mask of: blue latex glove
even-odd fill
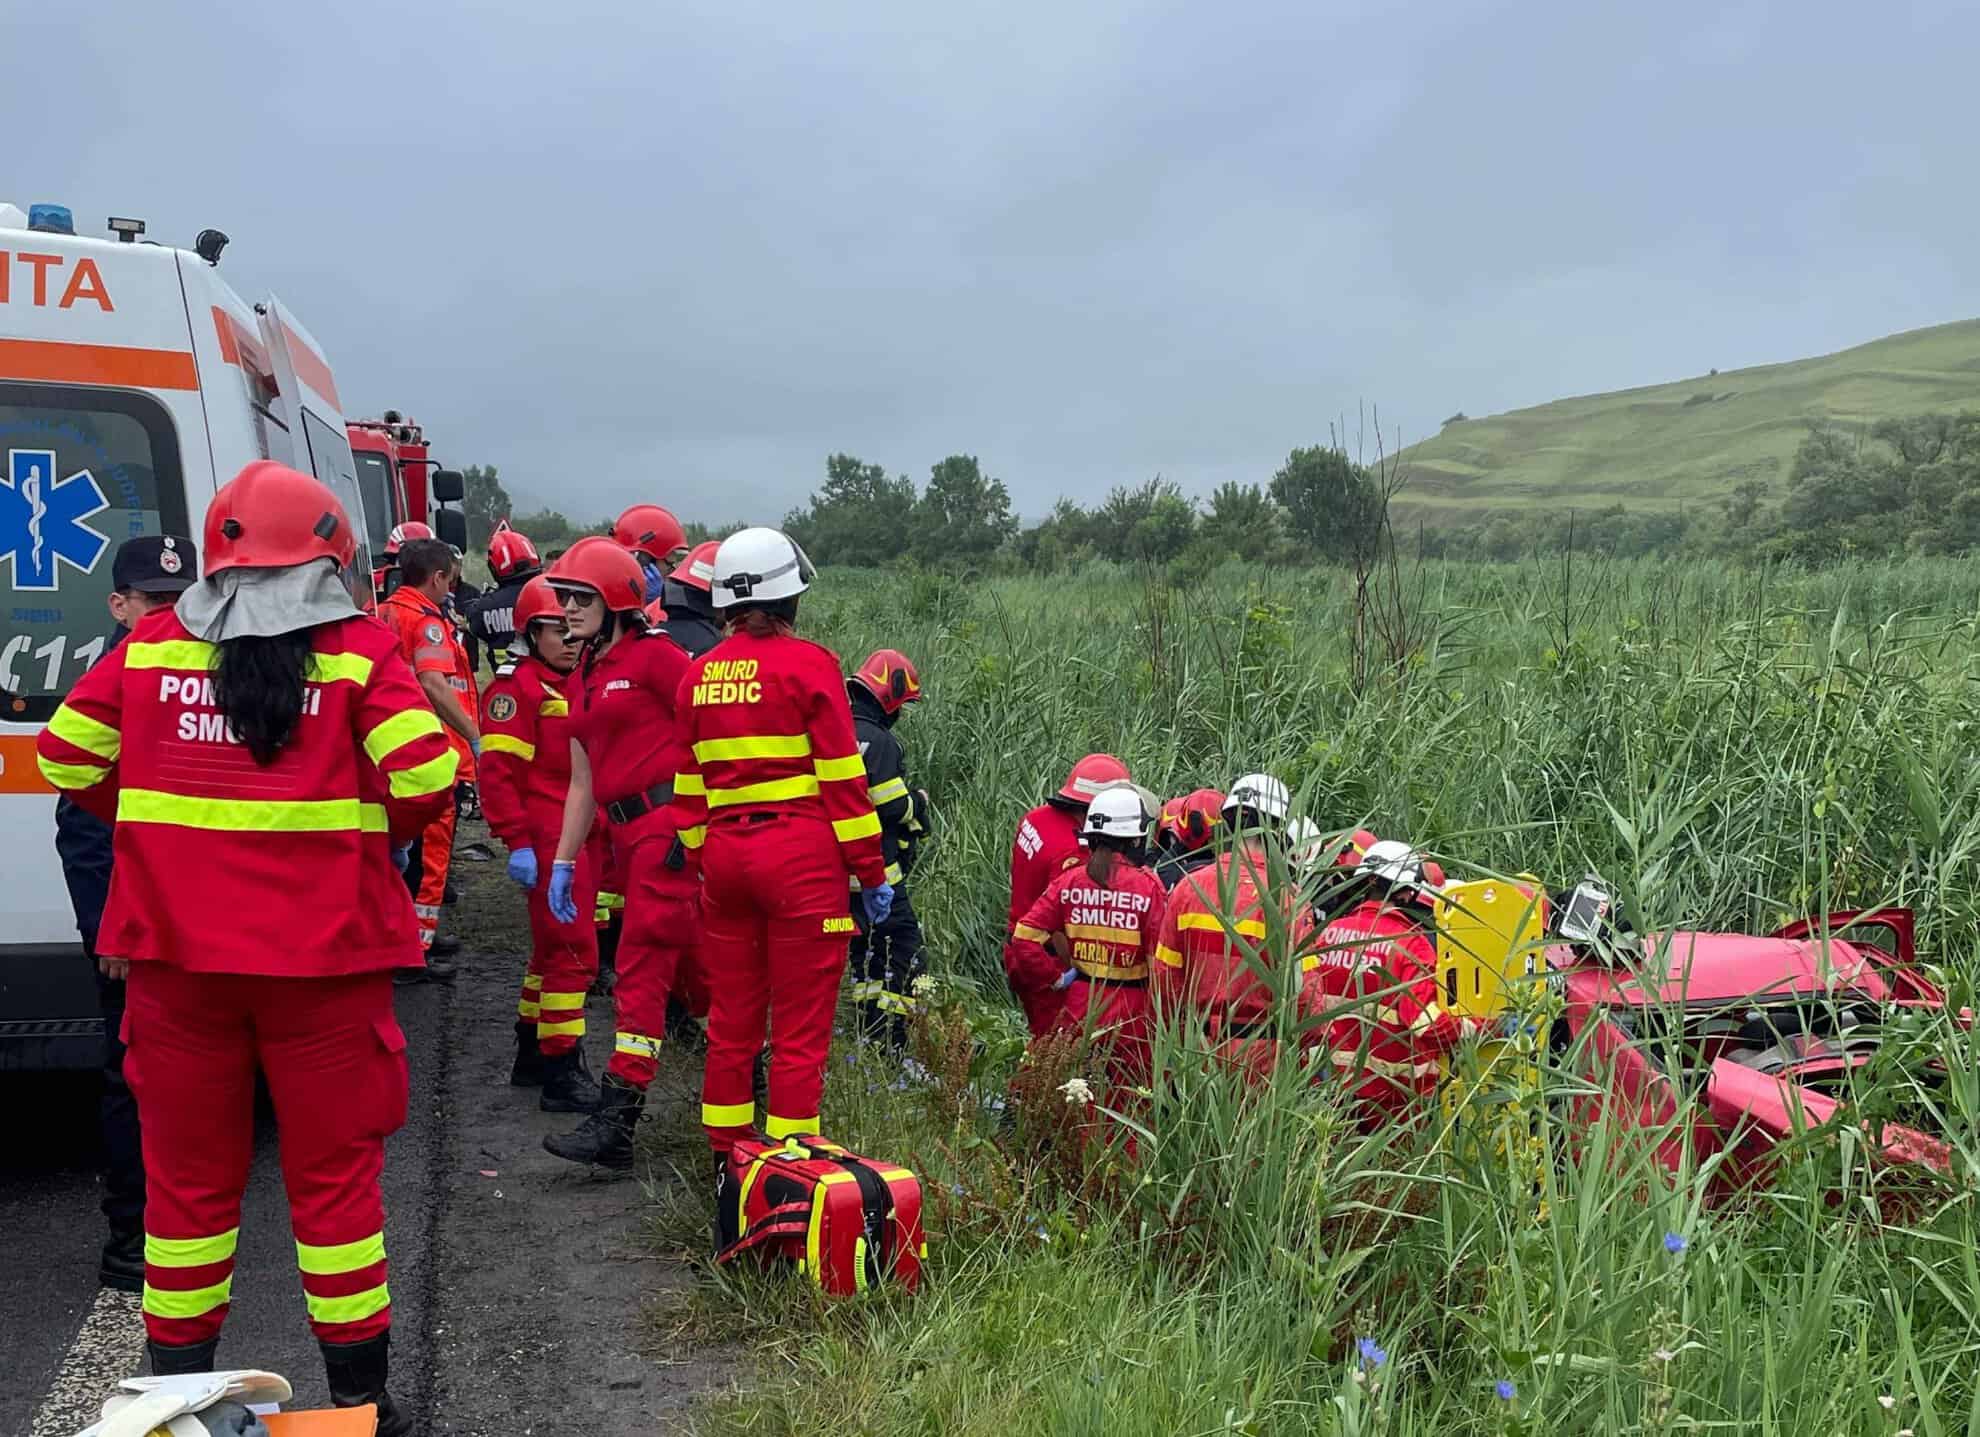
[[[471,752],[477,761],[481,757],[481,741],[478,737],[470,741],[470,746]]]
[[[1054,991],[1065,991],[1079,976],[1079,971],[1075,968],[1067,968],[1053,986]]]
[[[538,883],[540,875],[538,861],[532,847],[518,847],[510,853],[507,866],[508,877],[526,891],[532,891]]]
[[[893,903],[894,892],[891,884],[883,882],[877,886],[865,889],[862,894],[863,905],[870,924],[877,925],[885,922],[890,915]]]
[[[645,580],[644,597],[649,602],[662,598],[664,590],[665,573],[660,566],[647,557],[641,555],[641,563]]]
[[[547,902],[550,913],[561,925],[576,922],[577,912],[573,894],[575,871],[575,862],[560,862],[553,862]]]
[[[395,866],[402,875],[409,870],[412,845],[409,843],[401,847],[397,847],[392,850],[392,858]]]

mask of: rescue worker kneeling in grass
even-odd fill
[[[207,576],[170,609],[158,609],[82,677],[37,742],[42,774],[113,825],[115,860],[97,947],[129,963],[126,1073],[141,1108],[147,1188],[143,1313],[155,1373],[210,1372],[229,1305],[244,1189],[253,1151],[256,1072],[265,1077],[281,1132],[281,1159],[306,1304],[336,1406],[377,1405],[379,1434],[402,1437],[414,1426],[387,1393],[390,1310],[381,1186],[385,1137],[403,1125],[409,1096],[405,1038],[394,1016],[391,971],[423,961],[411,897],[393,869],[408,844],[451,800],[458,762],[390,632],[359,611],[352,594],[364,586],[349,516],[324,484],[272,461],[252,463],[211,499],[204,534]]]
[[[1329,1049],[1331,1065],[1351,1087],[1363,1125],[1370,1128],[1420,1115],[1428,1110],[1423,1100],[1435,1094],[1445,1056],[1464,1039],[1480,1031],[1474,1020],[1450,1013],[1439,1004],[1433,905],[1444,878],[1440,868],[1399,840],[1383,840],[1371,844],[1354,871],[1362,886],[1356,903],[1327,922],[1319,935],[1302,996],[1302,1012],[1326,1021],[1315,1037]]]
[[[1024,915],[1013,932],[1013,946],[1027,982],[1063,992],[1065,1001],[1055,1021],[1055,1030],[1088,1033],[1105,1054],[1111,1080],[1124,1086],[1147,1083],[1150,1069],[1150,968],[1168,896],[1159,879],[1146,867],[1147,839],[1154,818],[1138,789],[1125,783],[1094,796],[1081,831],[1088,854],[1085,865],[1061,873]]]
[[[1231,846],[1213,862],[1182,879],[1169,897],[1156,952],[1154,997],[1159,1008],[1201,1032],[1220,1057],[1258,1075],[1268,1071],[1277,1058],[1280,1038],[1279,984],[1269,981],[1276,963],[1293,961],[1303,945],[1305,918],[1283,856],[1284,829],[1290,807],[1290,793],[1279,779],[1260,772],[1234,782],[1222,808]],[[1297,1011],[1294,997],[1285,1016]],[[1274,951],[1283,944],[1284,959]],[[1287,975],[1296,986],[1299,974]]]
[[[852,990],[864,1036],[871,1038],[886,1037],[897,1052],[905,1046],[907,1020],[915,1008],[914,983],[925,971],[923,935],[905,884],[920,842],[928,832],[929,803],[925,792],[908,788],[904,751],[894,726],[907,705],[921,700],[919,674],[904,654],[892,649],[876,651],[863,662],[847,684],[856,737],[863,759],[869,795],[879,817],[886,878],[895,890],[891,911],[884,922],[874,923],[867,918],[856,878],[849,878],[851,914],[859,930],[851,945]]]
[[[566,689],[580,652],[569,636],[559,599],[540,575],[523,585],[512,606],[516,653],[498,669],[484,696],[481,769],[484,810],[491,832],[509,847],[508,875],[526,892],[532,949],[519,1003],[512,1085],[541,1087],[540,1109],[551,1113],[594,1112],[601,1094],[584,1058],[585,999],[597,969],[597,932],[594,921],[596,877],[591,868],[591,845],[579,851],[573,883],[576,922],[560,923],[548,907],[549,869],[539,859],[557,850],[571,774],[571,723]]]

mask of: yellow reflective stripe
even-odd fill
[[[380,1232],[356,1241],[342,1244],[319,1246],[296,1242],[298,1266],[302,1273],[315,1276],[335,1275],[359,1270],[385,1260],[384,1234]]]
[[[208,670],[213,667],[217,656],[217,646],[204,641],[185,639],[160,642],[129,642],[124,647],[124,665],[125,669],[169,669]]]
[[[882,990],[875,998],[877,1006],[881,1012],[892,1014],[907,1015],[914,1010],[914,1000],[909,996]]]
[[[601,908],[616,910],[625,908],[626,898],[620,894],[601,890],[598,896],[598,903]]]
[[[540,1005],[536,1002],[526,999],[518,1001],[518,1019],[533,1022],[540,1021]]]
[[[660,1055],[663,1039],[621,1031],[615,1034],[615,1052],[636,1056],[645,1056],[657,1059]]]
[[[675,774],[673,785],[675,797],[703,797],[706,793],[703,777],[697,772],[685,772]]]
[[[506,753],[517,757],[525,762],[533,762],[536,752],[534,745],[509,735],[484,731],[482,738],[483,753]]]
[[[760,759],[809,757],[813,750],[808,734],[797,734],[709,739],[698,742],[693,746],[694,756],[698,763]]]
[[[813,765],[816,776],[822,782],[830,782],[865,778],[864,760],[859,754],[849,756],[837,758],[816,758]]]
[[[393,797],[402,799],[419,797],[441,792],[453,786],[458,772],[458,756],[451,748],[434,758],[407,769],[391,772],[388,777],[389,788]]]
[[[1019,939],[1036,943],[1044,943],[1049,936],[1047,931],[1027,924],[1019,923],[1014,929],[1013,936]]]
[[[228,1260],[235,1255],[239,1231],[238,1227],[213,1237],[176,1239],[158,1237],[146,1233],[144,1247],[144,1261],[151,1266],[175,1268],[191,1268]]]
[[[705,842],[706,830],[704,826],[699,825],[679,829],[677,835],[685,848],[692,850],[701,848]]]
[[[375,1287],[343,1297],[320,1297],[305,1291],[306,1303],[310,1319],[315,1323],[331,1325],[356,1323],[370,1317],[390,1305],[389,1285],[382,1283]]]
[[[1144,961],[1127,964],[1118,964],[1074,958],[1074,967],[1086,976],[1099,979],[1131,981],[1145,979],[1148,975],[1148,966]]]
[[[899,863],[889,863],[885,869],[885,875],[889,884],[898,885],[903,881],[903,872]]]
[[[531,973],[526,973],[522,981],[522,985],[525,990],[535,990],[540,991],[542,986],[542,975]]]
[[[539,1000],[541,1008],[545,1013],[566,1013],[583,1010],[587,996],[585,992],[547,992],[541,992]]]
[[[156,823],[213,831],[262,832],[336,832],[341,831],[388,832],[385,806],[351,799],[307,800],[251,800],[191,797],[150,790],[125,788],[119,795],[118,822]]]
[[[904,778],[895,777],[869,789],[869,798],[877,808],[891,802],[910,797]]]
[[[1377,1076],[1419,1078],[1439,1071],[1439,1064],[1434,1061],[1402,1061],[1381,1059],[1351,1051],[1337,1050],[1331,1054],[1334,1066],[1373,1074]]]
[[[540,717],[567,717],[569,710],[567,701],[562,698],[551,698],[543,701],[539,708],[538,713]]]
[[[368,682],[374,669],[374,661],[362,655],[353,653],[328,654],[312,653],[307,664],[307,677],[312,681],[323,683],[349,681],[362,686]]]
[[[1141,941],[1141,935],[1137,930],[1098,925],[1069,923],[1064,930],[1069,938],[1117,943],[1133,947]]]
[[[1213,913],[1187,912],[1178,916],[1177,927],[1182,930],[1210,931],[1262,940],[1266,935],[1266,926],[1262,919],[1252,919],[1229,923],[1219,915]]]
[[[580,1016],[573,1020],[553,1022],[539,1021],[537,1027],[537,1035],[539,1039],[564,1036],[581,1037],[585,1034],[586,1026],[584,1017]]]
[[[701,1121],[704,1127],[720,1129],[750,1126],[754,1122],[755,1108],[753,1103],[725,1104],[713,1104],[704,1101],[701,1108]]]
[[[37,754],[37,765],[44,778],[54,787],[65,790],[78,790],[91,787],[104,780],[109,774],[109,768],[90,764],[65,764],[52,761]]]
[[[1178,968],[1182,966],[1182,956],[1179,951],[1166,945],[1158,945],[1154,955],[1156,960],[1167,966]]]
[[[877,813],[868,813],[859,817],[834,821],[832,825],[836,838],[843,843],[849,843],[871,836],[878,836],[881,832],[881,825]]]
[[[830,1175],[814,1191],[807,1232],[806,1261],[808,1266],[804,1269],[819,1286],[823,1286],[822,1263],[822,1218],[825,1207],[825,1187]],[[851,1178],[850,1173],[839,1175]]]
[[[73,746],[110,762],[118,758],[121,748],[121,735],[119,730],[64,704],[59,708],[48,726],[51,734]]]
[[[800,1118],[786,1118],[771,1114],[766,1117],[765,1135],[774,1140],[800,1135],[810,1135],[819,1133],[819,1119],[817,1115]],[[850,1179],[852,1174],[843,1175]]]
[[[751,803],[774,803],[819,795],[819,783],[815,775],[801,775],[795,777],[761,782],[732,788],[708,789],[706,793],[707,804],[712,809]]]
[[[363,746],[374,764],[382,764],[389,755],[405,745],[429,736],[438,736],[441,732],[440,721],[431,710],[423,708],[408,708],[382,721],[364,736]]]
[[[146,1283],[143,1290],[142,1311],[149,1316],[170,1319],[189,1319],[203,1316],[230,1302],[232,1275],[218,1283],[200,1288],[185,1290],[158,1289]]]

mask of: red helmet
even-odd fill
[[[527,581],[519,593],[513,609],[514,632],[526,638],[533,623],[544,620],[562,621],[563,616],[561,603],[546,577],[539,575]]]
[[[490,536],[487,555],[491,572],[497,580],[507,580],[524,571],[541,567],[541,560],[537,550],[528,537],[510,528],[504,519]]]
[[[686,536],[679,522],[670,511],[656,504],[636,504],[626,509],[615,522],[611,538],[624,549],[642,552],[664,564],[674,552],[686,545]]]
[[[207,509],[204,528],[204,557],[208,576],[231,569],[269,569],[294,567],[325,557],[342,568],[354,560],[357,542],[348,515],[333,492],[316,479],[271,460],[252,461],[217,492]]]
[[[427,524],[417,521],[409,521],[396,526],[389,532],[384,552],[389,557],[395,557],[404,543],[419,540],[429,540],[436,537],[434,532]]]
[[[695,547],[668,576],[676,582],[712,595],[715,556],[720,546],[719,541],[710,540]]]
[[[1222,811],[1225,795],[1213,789],[1202,788],[1164,803],[1157,831],[1174,835],[1176,847],[1185,852],[1207,847],[1215,829],[1222,820]]]
[[[1130,776],[1127,766],[1119,759],[1109,754],[1097,753],[1088,755],[1076,763],[1056,796],[1061,800],[1084,806],[1104,787],[1111,783],[1128,780]]]
[[[644,577],[638,563],[625,548],[601,536],[587,536],[578,540],[555,562],[544,576],[553,588],[577,588],[600,594],[610,612],[641,611],[646,603]]]
[[[905,704],[920,701],[921,688],[917,673],[911,661],[898,650],[884,649],[871,654],[853,674],[851,682],[860,685],[878,701],[884,713],[891,715],[897,714]]]
[[[1363,828],[1344,836],[1341,848],[1335,857],[1334,866],[1338,868],[1351,869],[1358,867],[1361,859],[1380,839],[1370,830]]]

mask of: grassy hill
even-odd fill
[[[1410,478],[1398,507],[1432,522],[1470,522],[1496,510],[1548,507],[1600,508],[1621,502],[1634,509],[1667,509],[1724,495],[1743,479],[1755,476],[1780,488],[1810,421],[1825,418],[1864,426],[1884,418],[1980,407],[1980,319],[1901,333],[1831,355],[1553,403],[1448,425],[1441,434],[1403,451]]]

